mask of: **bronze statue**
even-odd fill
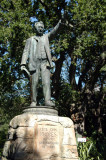
[[[55,105],[51,100],[51,96],[50,79],[50,68],[52,68],[52,62],[50,50],[49,45],[49,40],[53,39],[53,38],[57,33],[60,28],[60,27],[63,23],[62,19],[61,21],[60,19],[59,21],[52,31],[46,34],[43,34],[44,30],[44,25],[42,21],[38,22],[35,23],[36,32],[36,36],[33,36],[28,39],[27,39],[25,47],[23,52],[21,64],[21,70],[23,70],[27,72],[27,74],[30,74],[32,78],[31,83],[32,97],[32,101],[30,107],[35,107],[37,103],[36,99],[37,97],[37,83],[38,85],[39,74],[41,73],[42,82],[43,86],[43,91],[45,103],[46,106],[55,106]],[[29,61],[28,63],[29,71],[27,71],[26,66],[26,64],[29,57]]]

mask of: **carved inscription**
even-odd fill
[[[59,133],[58,129],[59,130],[57,126],[43,125],[38,125],[38,134],[37,147],[40,152],[41,154],[41,152],[46,155],[49,154],[53,153],[54,154],[58,154],[59,152]]]

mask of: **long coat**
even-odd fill
[[[29,60],[28,64],[29,68],[29,71],[33,71],[36,70],[37,65],[36,61],[37,63],[37,59],[36,55],[38,55],[40,45],[39,47],[38,42],[39,40],[37,36],[33,36],[31,37],[28,39],[27,39],[25,47],[23,53],[21,63],[21,65],[26,65],[28,58]],[[43,36],[44,46],[48,62],[48,64],[51,68],[52,66],[52,62],[50,50],[49,43],[49,39],[51,40],[57,32],[59,29],[61,25],[61,20],[60,20],[57,25],[56,25],[52,31],[47,34],[44,34]]]

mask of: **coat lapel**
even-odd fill
[[[34,38],[38,43],[39,39],[37,36],[34,36]]]
[[[44,39],[44,43],[46,43],[44,45],[47,56],[50,66],[52,67],[51,53],[50,52],[49,43],[48,36],[47,35],[43,35]],[[35,36],[33,38],[37,41],[35,42],[39,42],[40,38],[39,40],[39,37]],[[36,47],[37,47],[36,52],[38,52],[40,45],[40,43],[38,43]]]

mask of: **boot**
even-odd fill
[[[55,102],[54,104],[53,102],[49,100],[50,101],[45,101],[45,106],[55,106]]]
[[[30,105],[30,107],[36,107],[36,102],[32,102]]]

